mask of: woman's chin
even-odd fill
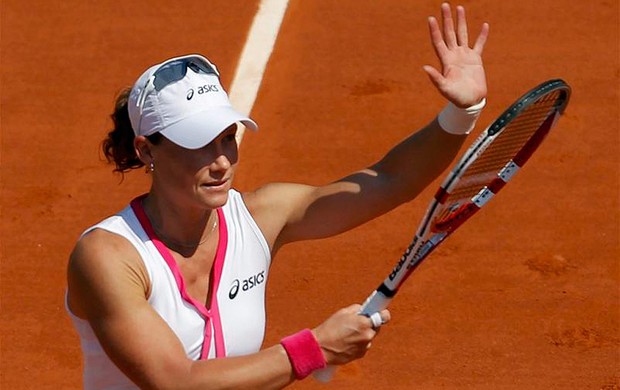
[[[228,199],[228,191],[230,190],[230,186],[228,182],[221,185],[213,186],[201,185],[197,194],[200,201],[208,207],[212,209],[223,207],[227,203]]]

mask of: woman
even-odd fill
[[[443,34],[434,18],[429,18],[430,37],[443,68],[441,72],[429,66],[423,67],[438,90],[451,102],[431,123],[396,146],[377,164],[322,187],[281,183],[269,184],[253,192],[240,194],[231,187],[238,158],[235,136],[238,122],[256,130],[256,123],[233,110],[222,87],[215,66],[199,55],[174,58],[147,70],[129,91],[120,95],[113,118],[116,126],[104,142],[104,152],[120,172],[144,166],[153,178],[150,192],[133,200],[126,209],[87,230],[76,244],[69,261],[67,305],[83,343],[85,388],[178,388],[182,389],[259,388],[282,388],[328,364],[343,364],[364,356],[380,325],[391,320],[387,309],[368,318],[357,315],[359,304],[338,311],[317,327],[283,338],[280,344],[260,350],[265,328],[264,291],[272,254],[289,242],[331,236],[348,230],[374,218],[413,198],[450,164],[483,107],[487,86],[481,58],[489,27],[485,24],[473,47],[469,49],[464,9],[458,6],[456,27],[448,4],[442,4]]]

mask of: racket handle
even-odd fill
[[[364,315],[369,317],[373,314],[387,308],[393,297],[387,297],[381,290],[377,289],[367,298],[362,307],[359,313],[360,315]]]
[[[366,300],[358,314],[368,316],[387,308],[392,299],[387,297],[379,290],[375,290]],[[329,365],[324,368],[316,371],[312,374],[317,381],[325,383],[330,382],[336,370],[336,366]]]

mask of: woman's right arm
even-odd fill
[[[113,362],[133,381],[142,388],[175,389],[280,389],[296,380],[285,349],[279,344],[247,356],[195,361],[188,358],[180,341],[174,333],[148,303],[148,285],[143,266],[135,249],[122,237],[100,230],[94,230],[79,241],[71,255],[68,268],[69,305],[74,314],[88,321],[105,351]],[[351,306],[336,313],[313,331],[329,364],[342,364],[363,356],[366,351],[366,346],[376,334],[368,318],[357,315],[358,306]]]

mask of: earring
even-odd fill
[[[150,162],[146,168],[145,171],[146,173],[150,173],[154,172],[154,161],[150,161]]]

